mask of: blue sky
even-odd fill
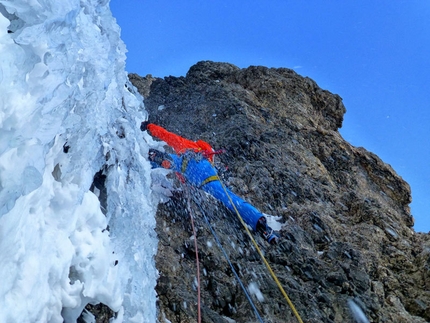
[[[243,68],[252,65],[293,68],[301,75],[308,76],[317,82],[319,86],[342,97],[347,110],[341,132],[342,136],[353,145],[363,147],[375,153],[385,162],[389,164],[411,185],[413,198],[412,207],[416,231],[430,231],[430,37],[430,0],[389,1],[383,0],[339,1],[332,0],[304,1],[297,0],[247,1],[172,1],[111,0],[110,6],[122,31],[122,38],[128,47],[126,70],[144,76],[148,74],[159,77],[170,76],[184,76],[191,65],[201,60],[228,62]]]

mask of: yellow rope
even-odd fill
[[[226,194],[236,213],[237,214],[240,221],[241,222],[254,245],[256,249],[277,285],[279,289],[283,295],[291,309],[293,313],[297,319],[299,323],[303,323],[303,322],[293,303],[291,301],[287,294],[283,288],[277,277],[273,271],[270,265],[265,258],[258,245],[252,235],[247,226],[236,207],[233,202],[227,190],[221,180],[219,180]]]

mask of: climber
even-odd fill
[[[173,148],[176,154],[169,154],[153,149],[149,149],[149,159],[153,168],[160,167],[174,170],[194,187],[202,189],[223,203],[229,209],[234,212],[236,210],[231,203],[230,199],[245,222],[254,230],[260,234],[271,244],[276,244],[278,237],[268,225],[265,216],[253,206],[242,199],[226,188],[222,185],[215,169],[212,164],[214,155],[220,152],[215,150],[207,142],[200,140],[195,142],[184,138],[168,131],[161,127],[145,121],[140,126],[141,131],[148,130],[155,137],[166,142],[169,146]]]

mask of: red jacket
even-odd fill
[[[156,137],[164,141],[175,150],[176,153],[180,154],[184,153],[188,150],[192,150],[196,152],[201,152],[206,155],[209,160],[213,161],[213,153],[214,151],[210,144],[204,141],[200,140],[195,142],[168,131],[161,127],[154,124],[150,124],[146,127],[150,132],[152,136]]]

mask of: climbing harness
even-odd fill
[[[216,175],[212,175],[214,176],[211,176],[207,178],[200,184],[199,188],[200,188],[209,183],[213,181],[218,181],[219,179],[220,178]]]
[[[182,160],[181,169],[181,173],[184,174],[188,166],[189,160],[191,160],[187,157],[189,156],[184,156]]]
[[[233,265],[230,260],[230,259],[222,245],[205,212],[203,208],[197,200],[194,194],[192,194],[194,203],[198,206],[216,242],[218,246],[221,250],[229,265],[235,277],[242,289],[256,316],[258,320],[262,323],[264,323],[264,322],[259,313],[252,299],[247,291]]]

